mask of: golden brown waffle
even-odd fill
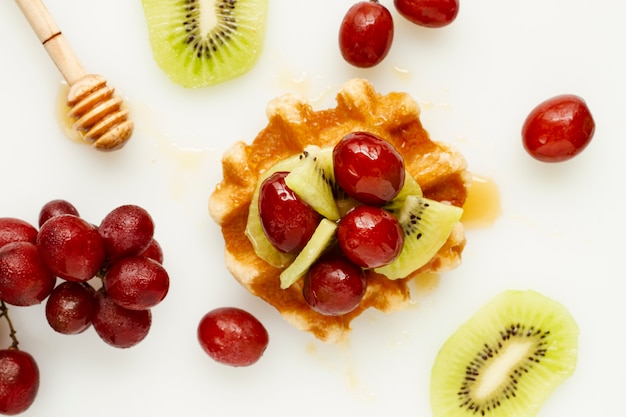
[[[267,109],[268,124],[249,145],[238,141],[223,156],[223,181],[218,184],[209,201],[209,213],[221,228],[225,241],[225,258],[228,269],[247,290],[274,306],[288,322],[299,329],[311,332],[320,340],[331,342],[341,340],[349,333],[351,321],[370,306],[386,313],[406,306],[410,298],[409,281],[420,274],[446,271],[460,264],[465,237],[462,225],[458,224],[445,244],[429,263],[404,279],[392,281],[372,271],[367,271],[368,286],[366,294],[359,307],[347,315],[336,317],[320,315],[309,308],[301,294],[302,280],[285,290],[280,289],[279,270],[257,257],[245,233],[249,205],[260,174],[282,159],[301,152],[306,145],[332,146],[346,134],[353,131],[369,131],[391,142],[404,157],[407,170],[413,175],[421,186],[426,197],[462,206],[465,200],[470,177],[463,156],[455,149],[447,145],[431,141],[419,118],[420,112],[418,104],[408,94],[395,92],[384,95],[377,93],[369,82],[362,79],[353,79],[342,86],[336,97],[337,107],[315,112],[307,100],[290,95],[279,97],[270,102]]]

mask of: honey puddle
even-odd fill
[[[84,135],[74,127],[75,120],[69,116],[70,107],[67,104],[67,95],[70,87],[64,81],[60,85],[57,97],[56,112],[58,123],[63,134],[68,138],[73,141],[81,143],[89,143],[84,139]]]
[[[478,228],[489,227],[493,225],[501,213],[500,195],[498,187],[493,180],[482,176],[473,175],[471,186],[469,187],[466,201],[463,207],[464,211],[461,220],[466,229],[474,229]]]

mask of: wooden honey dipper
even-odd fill
[[[67,99],[67,103],[70,108],[69,116],[75,120],[74,126],[83,136],[87,140],[92,142],[94,147],[101,150],[113,150],[121,148],[128,140],[132,134],[134,125],[129,118],[128,110],[123,106],[122,99],[116,94],[114,89],[108,86],[106,79],[101,76],[87,73],[41,0],[15,0],[48,53],[68,84],[69,88]]]

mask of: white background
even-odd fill
[[[351,0],[270,1],[265,47],[254,70],[235,80],[202,90],[186,90],[170,82],[153,61],[140,0],[47,0],[47,5],[88,71],[103,74],[127,100],[136,123],[135,135],[122,151],[105,154],[64,138],[58,126],[60,76],[13,1],[0,3],[0,101],[0,216],[18,217],[35,224],[41,205],[55,197],[70,200],[87,220],[98,224],[108,211],[126,202],[141,205],[153,215],[172,283],[169,297],[153,311],[152,333],[139,345],[126,351],[106,346],[92,330],[78,336],[61,336],[48,329],[41,306],[11,309],[22,347],[34,355],[41,369],[41,386],[37,400],[25,416],[144,416],[167,415],[206,416],[292,415],[429,416],[429,373],[437,352],[448,336],[488,299],[507,288],[533,288],[567,305],[581,327],[578,370],[545,403],[540,416],[622,415],[626,382],[624,275],[623,261],[626,106],[625,3],[617,0],[528,0],[520,3],[491,0],[463,1],[457,21],[445,29],[423,29],[403,20],[386,0],[396,23],[395,39],[387,59],[375,69],[357,70],[344,63],[337,48],[338,26]],[[207,213],[207,199],[221,177],[220,157],[227,146],[238,140],[250,141],[265,124],[265,103],[286,91],[307,96],[319,108],[334,106],[334,95],[342,83],[355,76],[369,78],[380,92],[407,91],[422,105],[422,121],[434,139],[452,143],[464,153],[473,172],[494,179],[501,193],[502,213],[493,227],[468,231],[463,266],[443,276],[436,290],[418,297],[414,307],[388,317],[371,311],[357,319],[348,344],[327,346],[287,325],[272,308],[247,293],[230,277],[224,266],[222,235]],[[533,161],[521,147],[520,132],[525,115],[540,101],[558,93],[575,93],[586,99],[597,124],[594,140],[582,155],[566,163],[550,165]],[[215,363],[202,352],[195,339],[196,324],[206,311],[226,304],[245,308],[262,319],[272,340],[262,360],[250,368],[231,368]],[[0,343],[9,345],[4,324],[0,325]]]

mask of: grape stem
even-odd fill
[[[12,340],[12,343],[10,349],[18,349],[19,342],[16,336],[16,331],[8,314],[8,310],[9,310],[4,301],[0,299],[0,317],[4,317],[8,324],[9,330],[9,336]]]

